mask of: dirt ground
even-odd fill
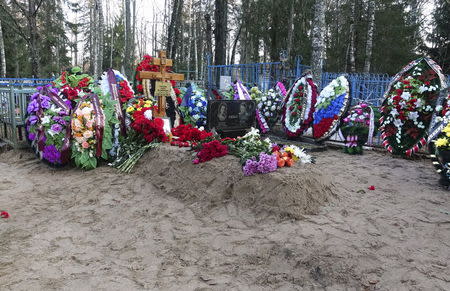
[[[438,178],[429,160],[410,160],[396,159],[381,153],[367,152],[362,156],[351,156],[332,150],[315,154],[316,165],[299,166],[258,177],[246,177],[235,171],[237,189],[225,191],[228,196],[205,195],[205,184],[196,188],[199,179],[194,164],[184,169],[172,159],[163,165],[166,170],[159,172],[150,152],[137,166],[134,174],[124,176],[106,165],[88,173],[69,167],[55,170],[36,160],[31,153],[24,151],[11,151],[0,155],[0,208],[11,213],[10,219],[0,219],[0,290],[326,290],[450,290],[450,192],[439,187],[437,183]],[[313,204],[298,209],[298,220],[282,211],[292,206],[282,206],[280,195],[289,189],[276,187],[264,192],[265,187],[276,180],[281,185],[296,183],[299,193],[312,200],[319,197]],[[227,156],[210,162],[211,166],[196,165],[213,187],[220,187],[220,182],[233,173],[209,171],[238,161]],[[259,199],[255,190],[247,196],[253,198],[246,201],[245,180],[249,183],[248,192],[257,184],[264,193]],[[190,192],[181,194],[176,185],[191,186]],[[186,172],[196,177],[188,182]],[[284,172],[289,179],[282,182]],[[367,190],[373,184],[377,190]],[[275,208],[268,207],[275,202]]]

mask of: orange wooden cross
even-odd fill
[[[171,73],[167,72],[166,67],[172,67],[173,63],[172,59],[167,59],[166,55],[166,51],[161,50],[158,54],[159,58],[153,58],[151,62],[152,65],[157,65],[161,67],[159,72],[139,71],[139,77],[143,80],[147,79],[148,80],[166,81],[169,80],[180,81],[184,80],[184,74]],[[166,96],[155,96],[158,97],[158,110],[153,112],[154,117],[165,117],[166,115],[165,109],[166,105],[166,99],[165,101]]]

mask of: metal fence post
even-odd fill
[[[15,148],[17,148],[17,134],[16,129],[17,131],[16,125],[15,108],[15,104],[14,87],[11,86],[10,88],[9,101],[9,116],[11,127],[11,134],[13,146]]]

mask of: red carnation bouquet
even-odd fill
[[[142,108],[142,110],[133,112],[133,117],[134,121],[131,123],[131,127],[137,132],[143,135],[144,139],[149,143],[156,141],[160,141],[164,142],[168,141],[168,138],[164,131],[164,121],[160,118],[151,119],[151,108]]]
[[[206,162],[211,160],[214,158],[220,157],[224,156],[228,154],[228,146],[223,144],[218,140],[214,140],[210,142],[208,142],[203,144],[201,149],[197,154],[197,158],[192,162],[195,164]]]

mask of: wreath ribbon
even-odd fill
[[[122,136],[126,134],[126,127],[124,115],[122,110],[121,107],[119,95],[117,88],[117,81],[116,76],[113,70],[112,69],[108,69],[107,73],[109,88],[110,88],[111,100],[116,101],[114,106],[115,108],[116,115],[118,118],[120,123]]]
[[[373,108],[369,106],[370,110],[370,117],[369,126],[368,141],[368,145],[373,145],[373,137],[375,128],[375,124],[374,119],[375,118]]]
[[[63,144],[60,150],[61,154],[61,163],[64,164],[70,161],[70,153],[69,155],[70,150],[71,128],[71,122],[69,122],[66,126],[66,130],[64,138]],[[67,114],[71,115],[70,109],[68,105],[52,90],[47,89],[48,95],[56,105],[65,110]]]

